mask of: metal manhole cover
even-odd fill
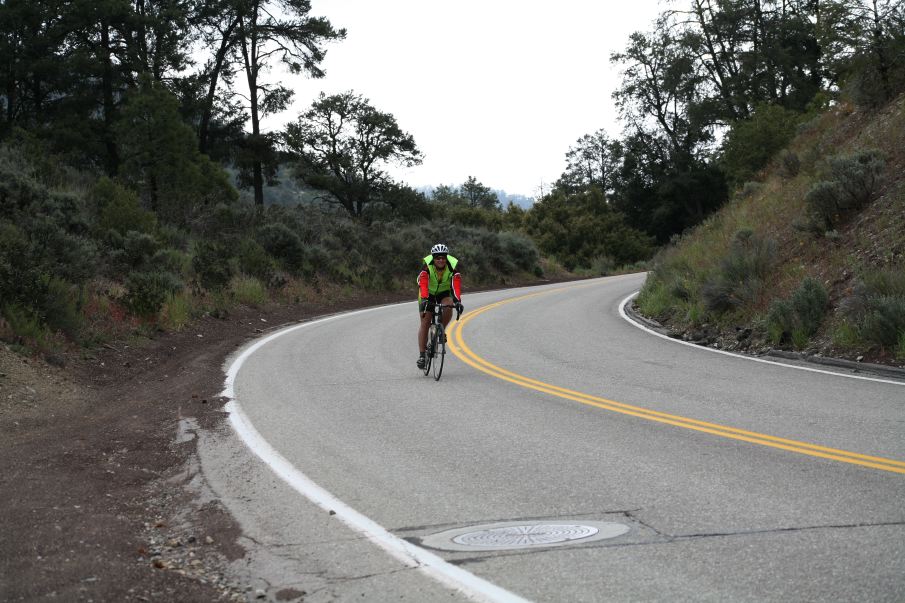
[[[510,522],[468,527],[449,530],[426,537],[423,541],[425,545],[435,548],[458,551],[482,551],[520,549],[531,547],[548,547],[582,543],[621,536],[629,531],[629,527],[622,524],[607,522],[583,522],[579,524],[556,521],[534,523]]]

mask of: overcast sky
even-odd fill
[[[328,76],[319,80],[295,78],[287,82],[296,92],[294,107],[269,120],[267,125],[275,129],[305,110],[321,91],[331,94],[352,89],[370,99],[375,108],[393,114],[403,130],[411,133],[424,156],[423,165],[393,173],[412,186],[463,183],[470,174],[489,187],[535,197],[543,183],[547,190],[565,168],[564,154],[580,136],[604,127],[610,135],[618,135],[621,128],[610,95],[618,83],[618,70],[608,62],[611,52],[624,50],[630,32],[649,29],[662,6],[657,0],[639,0],[623,3],[582,0],[459,0],[450,3],[433,0],[314,0],[312,14],[329,18],[334,27],[346,27],[347,39],[330,45],[324,65]]]

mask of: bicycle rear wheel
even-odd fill
[[[432,365],[433,375],[436,381],[439,381],[442,373],[445,355],[445,331],[443,326],[440,323],[437,327],[432,340],[433,346],[433,357]]]
[[[429,328],[428,335],[426,353],[425,362],[423,370],[425,376],[431,375],[430,374],[433,356],[433,344],[435,337],[436,326],[432,324]]]

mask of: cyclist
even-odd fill
[[[428,304],[441,303],[444,307],[441,319],[445,329],[451,319],[453,306],[462,313],[461,294],[461,276],[457,269],[458,260],[453,256],[449,255],[449,249],[445,244],[439,243],[432,247],[430,254],[423,259],[423,266],[418,276],[420,325],[418,335],[419,357],[417,363],[419,369],[423,369],[426,362],[426,348],[428,331],[432,320],[432,315],[427,312]]]

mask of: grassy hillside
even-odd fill
[[[755,181],[744,184],[722,210],[660,252],[649,279],[637,301],[639,311],[668,325],[678,336],[713,346],[760,351],[770,347],[892,363],[905,363],[905,95],[880,110],[868,112],[843,103],[799,126],[796,138]]]

